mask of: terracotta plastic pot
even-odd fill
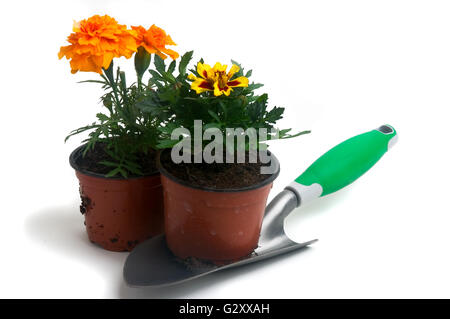
[[[272,156],[276,166],[276,172],[262,182],[253,186],[239,189],[221,190],[196,187],[188,185],[185,181],[180,180],[168,172],[164,167],[164,163],[159,162],[162,183],[164,191],[164,202],[165,232],[168,248],[178,257],[184,259],[191,257],[211,261],[218,264],[239,259],[252,253],[257,246],[258,242],[267,199],[272,183],[279,173],[279,164],[276,158]]]
[[[76,175],[79,180],[81,201],[80,211],[85,217],[85,223],[88,236],[91,241],[98,244],[105,249],[113,251],[130,251],[139,243],[153,236],[163,233],[164,227],[162,186],[159,172],[143,177],[126,179],[122,178],[107,178],[102,175],[84,171],[78,166],[83,145],[73,151],[70,157],[70,164],[76,171]]]

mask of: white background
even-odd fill
[[[450,3],[446,1],[319,1],[16,1],[0,2],[1,162],[0,297],[84,297],[208,298],[425,297],[450,297],[450,224],[449,193],[450,21]],[[70,130],[91,122],[100,108],[98,101],[102,90],[94,84],[76,84],[80,80],[96,78],[95,73],[71,75],[67,60],[58,61],[57,54],[71,30],[73,20],[79,20],[97,13],[111,15],[124,24],[149,26],[154,23],[164,28],[178,44],[176,51],[195,50],[195,59],[202,57],[211,64],[233,58],[254,71],[253,80],[265,83],[264,91],[269,93],[271,105],[286,106],[286,116],[279,126],[313,130],[311,135],[274,143],[272,149],[281,161],[282,170],[271,193],[271,198],[324,152],[336,144],[352,136],[388,123],[398,130],[399,142],[375,167],[350,187],[293,212],[286,221],[286,231],[295,240],[320,239],[306,251],[270,261],[220,273],[181,285],[164,289],[129,289],[122,280],[122,266],[128,254],[104,251],[88,242],[79,208],[78,183],[68,161],[69,153],[80,143],[80,137],[63,144],[64,137]],[[122,60],[121,65],[131,70],[132,61]]]

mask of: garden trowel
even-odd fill
[[[315,199],[334,192],[350,184],[371,168],[394,144],[398,138],[395,129],[387,124],[376,129],[359,135],[349,139],[336,146],[323,155],[317,160],[301,175],[274,198],[266,208],[261,230],[258,246],[252,254],[238,261],[222,265],[217,265],[200,261],[193,263],[180,260],[174,256],[167,246],[164,235],[157,236],[146,241],[136,247],[129,255],[124,266],[124,279],[129,286],[165,286],[183,282],[209,274],[216,271],[251,263],[303,248],[318,240],[313,240],[302,243],[293,242],[284,232],[284,219],[297,207],[302,206]]]

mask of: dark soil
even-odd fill
[[[99,163],[103,161],[116,162],[105,151],[105,144],[97,143],[95,146],[95,148],[88,151],[84,157],[80,156],[81,157],[77,160],[77,164],[82,171],[86,171],[99,174],[106,174],[110,172],[113,168],[101,164]],[[137,163],[139,164],[144,175],[149,175],[157,171],[156,161],[157,155],[157,151],[150,149],[147,154],[143,153],[137,154],[138,159]],[[138,175],[134,175],[131,173],[129,173],[128,177],[139,177]]]
[[[80,189],[80,193],[81,201],[80,210],[81,214],[85,214],[91,205],[91,199],[87,197],[82,195]]]
[[[177,178],[195,187],[204,187],[214,189],[237,189],[254,185],[260,183],[272,175],[260,173],[261,166],[266,166],[269,164],[262,164],[258,158],[257,163],[249,163],[247,154],[245,163],[184,163],[176,164],[172,162],[170,155],[170,151],[161,152],[161,165],[171,174]]]

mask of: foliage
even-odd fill
[[[174,59],[167,67],[163,60],[156,55],[154,61],[155,70],[150,70],[152,77],[148,85],[155,89],[149,90],[144,98],[137,103],[137,107],[143,112],[160,119],[165,124],[159,128],[161,132],[158,148],[169,148],[179,142],[171,139],[171,134],[174,129],[181,127],[188,129],[191,133],[194,132],[194,120],[201,120],[203,124],[203,131],[209,128],[216,128],[222,131],[223,136],[226,136],[226,128],[241,128],[245,130],[249,128],[256,128],[258,136],[258,142],[264,141],[259,135],[258,128],[266,128],[269,134],[267,139],[282,139],[295,137],[310,132],[306,131],[291,134],[291,129],[276,130],[276,122],[283,118],[284,107],[268,107],[268,94],[257,95],[254,91],[264,85],[257,83],[251,83],[244,87],[233,87],[228,96],[224,94],[216,96],[213,91],[205,91],[198,94],[190,82],[200,78],[199,68],[189,70],[191,74],[187,73],[187,67],[193,56],[193,51],[189,51],[182,56],[177,69],[177,63]],[[251,70],[245,72],[238,62],[232,61],[238,70],[228,81],[244,77],[248,79],[252,74]],[[198,64],[204,65],[202,58]]]
[[[167,45],[175,45],[170,36],[162,29],[153,25],[149,29],[139,26],[129,29],[124,25],[118,24],[116,20],[106,15],[102,16],[95,15],[87,19],[74,23],[73,31],[68,38],[69,45],[61,47],[58,55],[60,59],[65,56],[69,60],[72,74],[80,71],[100,73],[101,79],[95,80],[81,81],[101,84],[105,92],[101,99],[105,111],[97,114],[95,122],[72,131],[66,138],[66,142],[71,136],[82,133],[88,133],[88,137],[83,141],[86,145],[83,152],[83,156],[94,149],[96,144],[102,143],[102,149],[109,155],[109,159],[99,163],[111,169],[107,177],[119,175],[126,177],[130,175],[143,175],[143,171],[138,157],[144,155],[151,149],[156,149],[160,133],[158,128],[161,124],[161,120],[141,111],[136,105],[143,99],[151,88],[143,83],[143,77],[151,62],[151,53],[166,58],[166,54],[173,58],[178,58],[178,53],[165,47]],[[120,57],[131,58],[134,53],[134,58],[137,81],[128,86],[125,73],[118,68],[114,70],[113,58]]]
[[[66,137],[66,142],[71,136],[89,131],[88,138],[83,141],[86,145],[83,155],[94,148],[97,143],[103,143],[108,154],[112,160],[99,163],[112,168],[107,176],[114,176],[119,174],[126,178],[129,174],[136,175],[142,175],[141,168],[137,162],[136,156],[140,154],[146,154],[150,148],[156,149],[159,133],[158,128],[161,123],[159,119],[141,111],[136,105],[145,95],[149,88],[138,79],[137,83],[127,86],[125,73],[118,68],[114,75],[114,66],[112,62],[110,66],[101,76],[102,81],[92,80],[82,82],[100,83],[106,92],[101,98],[105,111],[97,114],[95,122],[75,130]],[[150,55],[146,55],[145,59],[149,59]]]
[[[217,63],[212,67],[200,60],[194,69],[188,70],[188,66],[192,59],[193,51],[185,53],[177,63],[178,53],[165,47],[176,43],[162,29],[153,25],[148,30],[141,26],[128,28],[107,15],[101,16],[97,15],[74,24],[73,31],[68,38],[69,45],[61,47],[58,58],[65,57],[70,60],[72,74],[81,71],[100,73],[101,80],[89,80],[84,82],[101,84],[105,92],[101,98],[105,110],[97,114],[95,122],[72,131],[66,138],[82,133],[88,133],[88,137],[83,141],[86,145],[83,156],[94,149],[96,144],[100,143],[110,159],[99,163],[111,169],[106,176],[124,176],[144,174],[137,158],[151,149],[170,148],[179,142],[171,139],[172,132],[178,128],[184,128],[194,133],[194,120],[202,120],[202,133],[211,128],[219,129],[226,138],[228,128],[256,129],[257,141],[256,147],[262,146],[265,139],[289,138],[310,132],[306,131],[292,134],[290,129],[277,130],[276,123],[283,117],[284,107],[268,107],[268,94],[259,95],[254,92],[264,85],[248,81],[253,71],[245,71],[235,60],[227,73],[227,65]],[[133,54],[136,73],[136,81],[128,85],[125,73],[118,68],[114,69],[113,59],[117,57],[131,58]],[[266,129],[270,135],[260,135],[259,129]],[[148,69],[150,77],[146,83],[143,79]],[[154,57],[154,67],[150,68],[152,53]],[[165,60],[169,56],[173,59],[167,66]],[[223,142],[227,148],[231,147],[224,138]],[[250,146],[247,139],[244,146],[248,149]],[[202,141],[203,147],[209,141]]]

